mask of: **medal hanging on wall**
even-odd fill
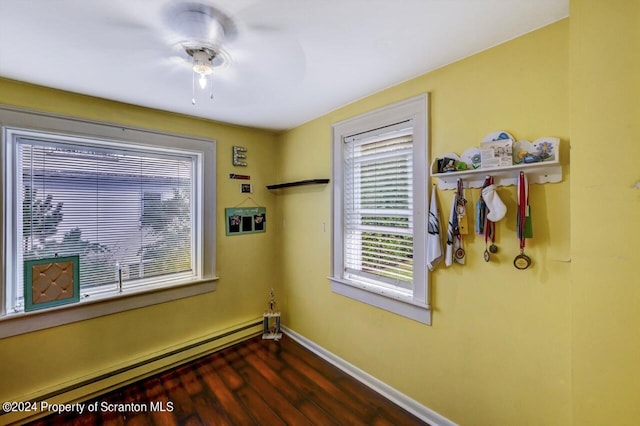
[[[490,262],[490,253],[497,254],[498,248],[495,243],[495,222],[490,221],[487,216],[486,208],[488,208],[480,196],[480,202],[479,204],[482,210],[480,214],[479,220],[481,219],[483,223],[482,229],[484,234],[485,240],[485,250],[483,255],[485,262]],[[494,181],[492,176],[487,176],[484,181],[483,188],[493,184]],[[488,244],[489,240],[491,240],[491,245]]]
[[[462,179],[457,179],[457,190],[455,207],[456,209],[454,230],[456,239],[456,243],[454,243],[454,253],[455,263],[464,264],[466,253],[463,247],[463,235],[468,234],[468,223],[466,213],[466,205],[467,201],[464,197],[464,191]]]
[[[532,262],[531,258],[524,253],[526,238],[532,238],[532,232],[530,212],[530,207],[528,203],[528,184],[526,176],[523,172],[520,172],[518,182],[518,188],[517,192],[518,196],[517,227],[517,234],[520,245],[520,254],[516,256],[513,263],[516,268],[520,270],[524,270],[530,267]]]
[[[495,244],[495,223],[490,221],[485,218],[485,228],[484,226],[485,234],[485,245],[484,258],[485,262],[490,262],[490,253],[496,254],[499,248]],[[488,241],[491,240],[491,244],[489,246]]]

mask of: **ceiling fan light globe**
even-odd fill
[[[211,59],[209,55],[204,51],[197,51],[193,53],[193,70],[197,73],[204,76],[212,73],[213,69]]]
[[[212,69],[210,65],[194,64],[193,69],[195,72],[201,75],[208,75],[212,73]]]

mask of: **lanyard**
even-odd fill
[[[516,268],[522,270],[527,269],[531,264],[531,260],[524,252],[526,241],[525,231],[528,212],[529,212],[528,197],[528,183],[524,172],[520,172],[518,180],[518,200],[517,223],[517,234],[520,245],[520,254],[516,256],[513,263]]]
[[[517,233],[520,243],[520,249],[522,253],[525,247],[526,241],[525,235],[526,219],[528,211],[528,189],[526,183],[526,179],[524,173],[520,172],[519,176],[518,187],[518,220]]]
[[[484,232],[485,236],[485,245],[487,245],[490,236],[492,244],[495,243],[495,222],[490,221],[485,214]],[[494,180],[492,176],[488,176],[485,181],[486,186],[494,184]]]
[[[456,210],[454,214],[454,237],[458,239],[454,255],[457,263],[464,264],[465,262],[465,251],[463,247],[463,239],[462,235],[468,231],[460,228],[466,228],[466,201],[464,198],[464,188],[462,179],[457,179],[457,189],[455,207]],[[461,224],[461,219],[465,222]]]
[[[482,227],[482,232],[484,233],[485,245],[485,250],[483,254],[484,259],[486,262],[490,262],[490,253],[497,253],[498,249],[495,243],[495,222],[493,222],[488,219],[486,209],[487,209],[486,205],[483,200],[479,205],[479,208],[483,210],[480,214],[483,222]],[[494,184],[494,180],[492,176],[487,176],[484,181],[483,185],[483,189],[488,186]],[[491,241],[491,245],[489,245],[489,238]],[[480,200],[482,200],[482,196],[480,196]]]

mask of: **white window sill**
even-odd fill
[[[431,325],[431,309],[429,305],[415,301],[411,297],[401,293],[389,290],[377,289],[355,282],[335,277],[328,277],[332,284],[332,291],[336,293],[359,301],[416,321],[423,323],[427,325]]]
[[[215,291],[218,277],[201,280],[187,283],[168,288],[164,288],[155,290],[124,293],[107,298],[85,299],[75,304],[62,306],[45,310],[20,313],[16,314],[8,314],[0,318],[0,338],[8,337],[48,328],[134,309]]]

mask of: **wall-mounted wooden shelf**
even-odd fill
[[[493,176],[496,186],[504,186],[517,185],[519,173],[524,171],[530,184],[558,183],[562,181],[562,166],[560,160],[560,139],[553,137],[538,138],[533,144],[524,140],[513,143],[513,154],[516,155],[525,152],[537,154],[542,152],[543,147],[549,158],[543,161],[495,167],[487,167],[475,169],[471,169],[472,163],[468,160],[472,154],[483,155],[479,148],[471,148],[461,155],[467,160],[462,160],[454,153],[446,153],[442,158],[452,158],[467,163],[468,169],[464,170],[438,173],[438,158],[432,163],[430,176],[438,179],[438,188],[442,190],[456,189],[458,179],[462,180],[465,187],[470,188],[482,188],[486,176]]]
[[[329,183],[330,179],[326,179],[311,179],[299,181],[283,183],[279,184],[267,185],[267,189],[271,190],[284,188],[291,187],[307,185],[321,184],[325,184]]]
[[[511,166],[460,171],[444,173],[431,173],[431,177],[438,178],[438,188],[442,190],[452,189],[456,189],[458,179],[463,179],[466,188],[481,188],[484,182],[485,176],[493,176],[497,186],[503,186],[516,185],[519,173],[521,171],[525,172],[529,183],[556,183],[562,181],[562,167],[558,160],[555,161],[520,164]]]

